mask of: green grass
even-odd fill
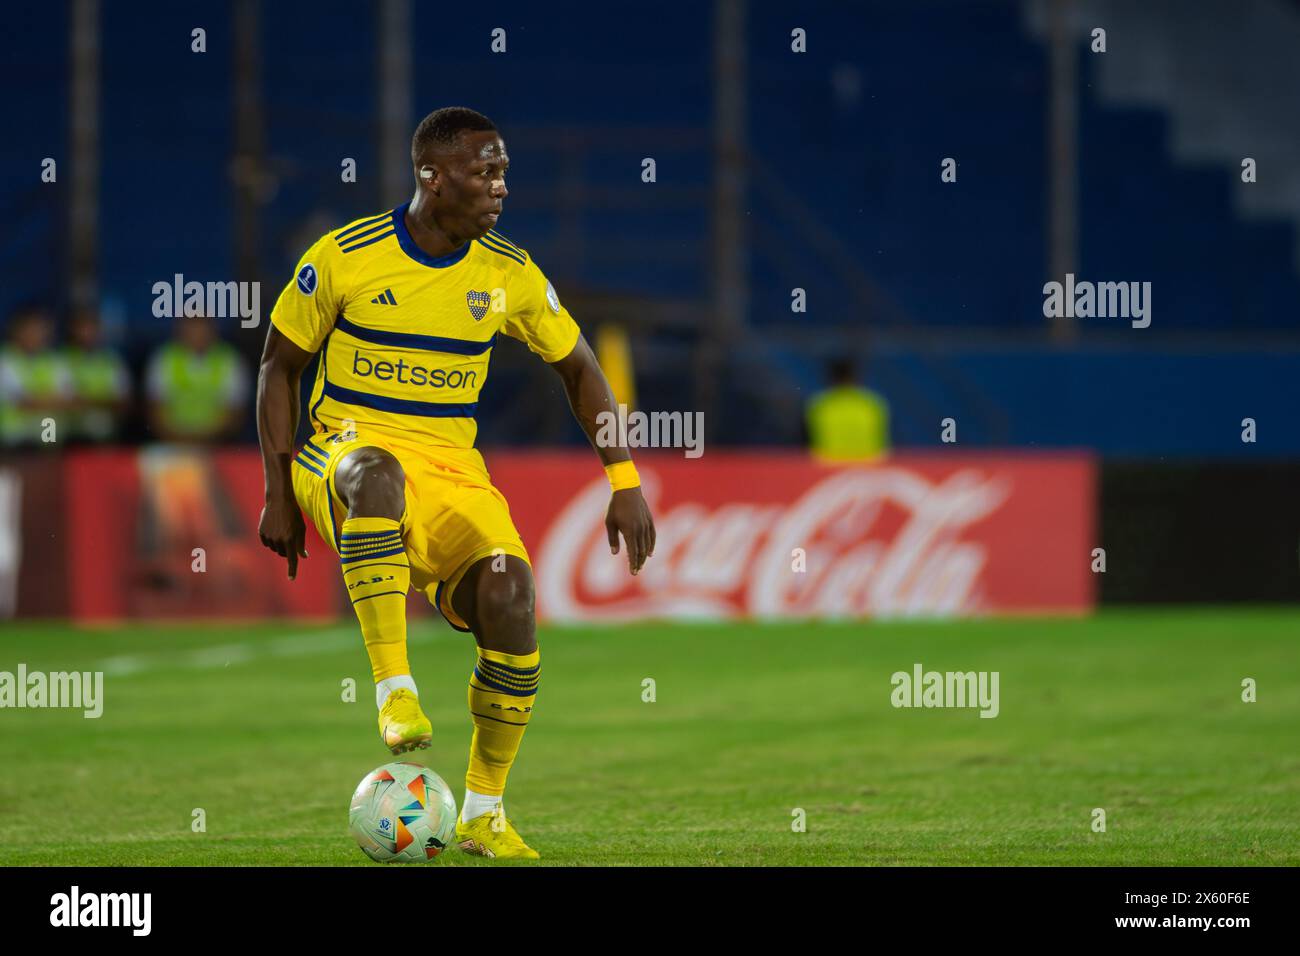
[[[549,864],[786,865],[826,864],[1251,865],[1300,864],[1300,611],[1201,609],[1105,613],[1089,620],[1027,619],[970,622],[691,626],[677,624],[542,630],[542,694],[507,793],[507,810]],[[109,670],[100,720],[61,710],[0,710],[0,864],[370,864],[345,832],[348,798],[360,777],[391,758],[379,743],[366,657],[349,627],[189,626],[80,630],[60,625],[10,623],[0,628],[0,670]],[[436,736],[421,758],[461,791],[470,731],[464,685],[474,655],[467,637],[422,621],[412,635],[411,659]],[[983,720],[972,710],[894,709],[889,676],[919,661],[929,670],[999,670],[1001,713]],[[1244,677],[1258,680],[1258,703],[1240,701]],[[491,865],[452,851],[437,865]],[[206,810],[207,833],[191,833],[191,810]],[[807,833],[791,832],[792,809],[807,811]],[[358,681],[357,702],[341,702],[341,681]],[[1091,811],[1106,810],[1107,833],[1092,832]],[[656,680],[657,701],[642,702],[642,680]]]

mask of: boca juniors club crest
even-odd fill
[[[481,320],[487,312],[491,299],[490,294],[485,291],[470,291],[466,293],[467,303],[470,311],[475,321]]]

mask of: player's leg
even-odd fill
[[[480,558],[463,574],[452,596],[453,610],[470,626],[478,644],[478,659],[469,681],[468,698],[474,729],[458,834],[462,849],[499,856],[536,858],[537,853],[525,845],[504,815],[503,798],[507,777],[517,755],[533,709],[539,684],[540,660],[536,642],[534,582],[530,565],[519,556],[502,554]]]
[[[406,596],[410,586],[410,565],[399,527],[406,503],[405,473],[396,456],[378,446],[361,446],[343,455],[333,474],[333,489],[347,510],[338,532],[338,545],[344,580],[362,632],[375,681],[380,733],[393,754],[430,746],[431,726],[418,704],[418,691],[411,675],[407,652]]]

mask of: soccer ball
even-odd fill
[[[349,812],[349,829],[363,852],[372,859],[381,862],[425,862],[438,856],[454,836],[458,809],[450,789],[440,776],[427,767],[409,762],[393,762],[376,769],[363,778],[353,794]]]

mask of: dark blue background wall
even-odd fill
[[[1093,86],[1097,64],[1080,37],[1080,276],[1154,283],[1154,327],[1125,334],[1086,326],[1078,348],[1044,345],[1041,286],[1046,279],[1048,55],[1014,3],[921,2],[750,4],[745,48],[748,60],[750,332],[727,356],[714,440],[750,443],[797,441],[799,402],[821,383],[821,361],[831,353],[859,354],[867,378],[891,399],[900,443],[937,442],[936,414],[957,416],[969,443],[1089,446],[1120,453],[1251,454],[1238,438],[1240,418],[1253,415],[1272,450],[1300,454],[1300,430],[1291,413],[1300,360],[1295,337],[1300,298],[1290,222],[1239,220],[1229,200],[1236,167],[1182,166],[1170,152],[1164,114],[1101,104]],[[564,292],[707,302],[714,265],[710,223],[713,12],[710,4],[605,7],[565,2],[451,10],[415,4],[413,124],[440,104],[470,104],[496,119],[513,153],[505,233],[530,250]],[[168,329],[150,314],[152,284],[177,272],[202,280],[231,278],[235,267],[230,149],[233,136],[232,17],[227,3],[103,4],[101,278],[107,316],[136,362]],[[377,162],[377,11],[356,3],[263,3],[261,41],[268,176],[261,225],[261,275],[265,311],[312,233],[406,199],[379,194]],[[63,305],[66,245],[68,9],[53,3],[13,9],[2,65],[11,135],[0,159],[0,207],[7,213],[0,308],[33,298]],[[643,398],[657,407],[685,408],[695,328],[637,332]],[[524,373],[506,364],[483,399],[508,407]],[[520,418],[489,438],[514,442],[535,436]],[[39,161],[60,158],[60,185],[39,184]],[[659,182],[651,188],[638,180],[642,155],[656,156]],[[788,307],[792,286],[807,289],[809,313],[793,317]],[[508,55],[489,53],[489,33],[497,25],[508,29]],[[789,53],[791,26],[808,30],[809,54]],[[959,184],[940,183],[939,161],[958,159]],[[342,157],[358,160],[358,183],[339,182]],[[207,54],[190,53],[192,27],[207,28]],[[565,430],[547,440],[578,440]]]

